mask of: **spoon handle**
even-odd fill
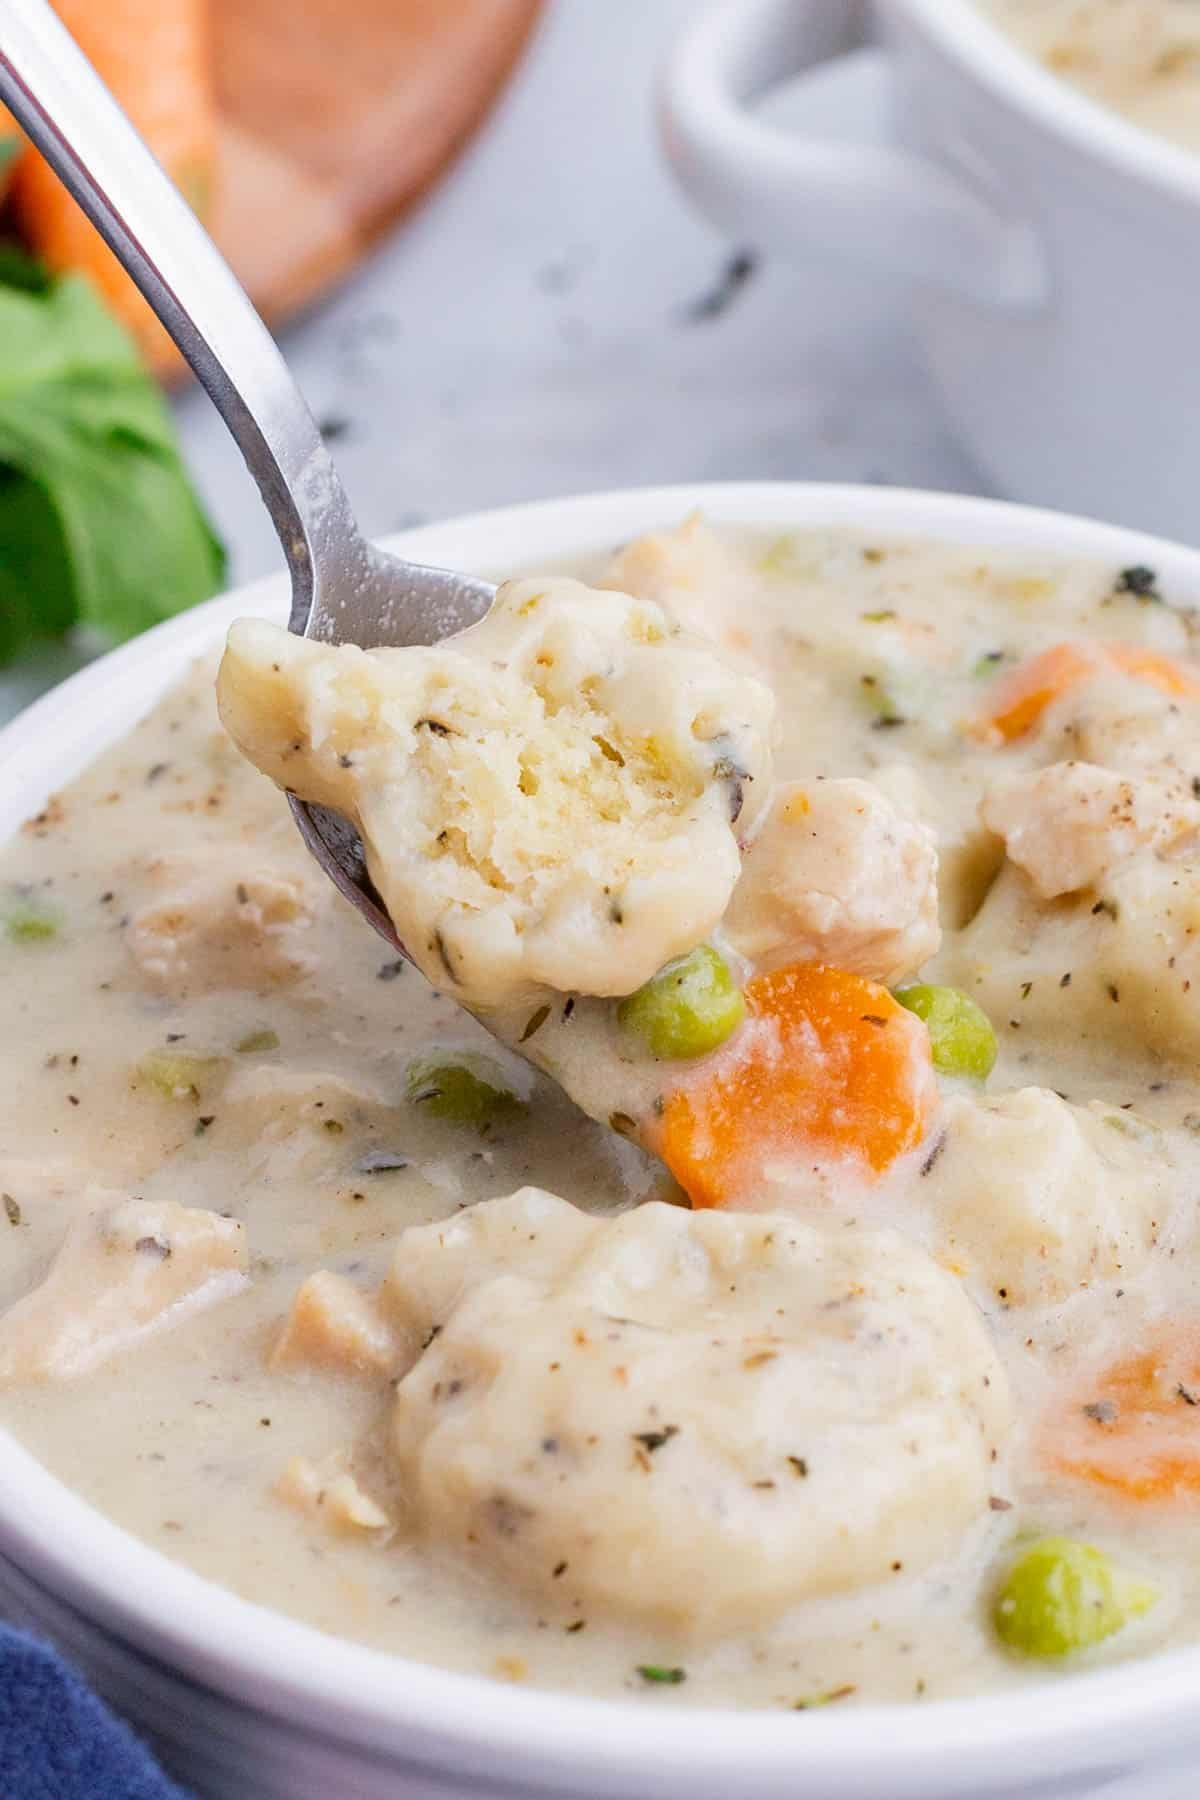
[[[273,521],[292,575],[294,629],[303,629],[320,583],[323,550],[345,556],[347,541],[361,543],[343,488],[310,411],[266,326],[205,230],[145,144],[46,0],[4,0],[0,13],[0,100],[5,103],[140,289],[211,397],[238,445]]]

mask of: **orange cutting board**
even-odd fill
[[[469,138],[506,82],[542,8],[543,0],[212,0],[220,133],[218,186],[212,223],[215,236],[263,314],[276,321],[305,305],[346,272],[407,207],[423,194]]]

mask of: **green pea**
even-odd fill
[[[926,1023],[929,1033],[934,1067],[944,1074],[985,1080],[994,1066],[997,1054],[995,1031],[985,1013],[970,996],[955,988],[929,984],[916,984],[896,991],[895,998]]]
[[[744,997],[724,959],[710,945],[702,945],[685,956],[665,965],[652,979],[618,1005],[617,1017],[621,1027],[641,1040],[654,1057],[664,1059],[691,1059],[707,1054],[722,1045],[746,1015]]]
[[[409,1065],[406,1076],[406,1089],[409,1100],[439,1119],[484,1131],[495,1124],[516,1118],[526,1109],[512,1091],[499,1085],[500,1071],[481,1057],[451,1061],[419,1060]]]
[[[1080,1541],[1051,1536],[1028,1547],[1010,1567],[994,1598],[992,1616],[997,1635],[1011,1649],[1028,1657],[1059,1658],[1102,1642],[1151,1608],[1157,1597],[1155,1589],[1120,1572],[1103,1551]]]

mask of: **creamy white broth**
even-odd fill
[[[981,1188],[995,1211],[1030,1184],[1032,1128],[1025,1119],[978,1153],[957,1127],[923,1176],[942,1129],[880,1184],[799,1197],[804,1217],[835,1233],[894,1228],[961,1280],[1003,1362],[1018,1419],[995,1462],[995,1508],[946,1534],[945,1557],[714,1637],[533,1600],[519,1583],[412,1539],[389,1450],[389,1381],[269,1359],[298,1286],[315,1270],[335,1269],[368,1294],[386,1276],[399,1232],[532,1182],[600,1215],[679,1194],[659,1166],[574,1107],[378,945],[307,862],[280,796],[239,758],[217,728],[207,665],[6,850],[0,882],[59,910],[60,935],[0,944],[7,1032],[0,1188],[14,1203],[1,1221],[0,1305],[10,1307],[41,1278],[77,1213],[125,1195],[230,1213],[247,1226],[248,1284],[115,1355],[91,1375],[6,1386],[0,1416],[57,1472],[114,1518],[204,1574],[338,1634],[445,1665],[601,1694],[626,1689],[664,1700],[781,1706],[850,1688],[860,1697],[902,1700],[1021,1683],[1043,1673],[1000,1650],[987,1615],[996,1570],[1019,1532],[1066,1531],[1099,1544],[1161,1588],[1155,1608],[1074,1666],[1194,1638],[1199,1530],[1185,1507],[1115,1505],[1091,1485],[1049,1475],[1035,1428],[1047,1404],[1086,1389],[1090,1369],[1138,1344],[1154,1315],[1197,1311],[1193,1210],[1200,1150],[1183,1120],[1200,1109],[1200,1089],[1106,995],[1102,912],[1087,926],[1095,983],[1077,973],[1044,1012],[1024,962],[979,954],[980,920],[948,932],[933,972],[986,991],[1002,1050],[987,1090],[996,1097],[1037,1082],[1104,1110],[1077,1159],[1112,1140],[1118,1215],[1145,1163],[1156,1185],[1137,1215],[1136,1269],[1055,1252],[1058,1286],[1039,1286],[1005,1229],[981,1238],[970,1222]],[[991,671],[1066,639],[1093,637],[1187,656],[1192,622],[1162,599],[1121,589],[1120,572],[819,534],[714,539],[698,526],[623,551],[610,578],[670,609],[772,682],[784,727],[775,758],[781,779],[867,777],[923,814],[942,840],[944,917],[954,927],[972,915],[1001,854],[976,824],[980,794],[997,776],[1052,759],[1046,736],[997,751],[960,728],[980,708]],[[408,1063],[428,1050],[482,1054],[528,1107],[480,1134],[431,1117],[404,1098]],[[349,1471],[397,1524],[393,1532],[346,1535],[278,1490],[293,1457],[315,1466],[326,1484]],[[172,1099],[130,1071],[149,1052],[224,1057],[226,1065]],[[683,1691],[640,1678],[639,1665],[687,1668]],[[969,1085],[944,1082],[945,1118],[974,1103]],[[155,922],[187,955],[163,959]],[[209,923],[180,936],[179,906]],[[361,1173],[367,1154],[406,1166]],[[1132,1106],[1132,1132],[1104,1121]],[[271,976],[241,987],[250,965]]]
[[[1200,9],[1195,0],[980,0],[984,10],[1025,49],[1058,76],[1141,127],[1192,151],[1200,149]]]

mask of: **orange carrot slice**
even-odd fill
[[[1066,1414],[1054,1413],[1047,1434],[1049,1462],[1062,1473],[1095,1484],[1114,1495],[1143,1503],[1200,1500],[1200,1327],[1184,1325],[1155,1339],[1150,1346],[1102,1371],[1085,1393],[1074,1397]]]
[[[1101,671],[1108,664],[1175,697],[1200,696],[1200,679],[1168,654],[1140,646],[1121,643],[1074,644],[1063,642],[1041,652],[1000,679],[994,688],[988,713],[970,723],[973,734],[1008,743],[1026,734],[1038,723],[1047,708],[1073,685]]]
[[[1022,736],[1036,724],[1047,707],[1070,686],[1096,672],[1101,660],[1094,651],[1063,642],[1040,653],[1002,677],[993,691],[991,709],[978,723],[985,735],[998,734],[1006,742]]]
[[[207,0],[54,0],[60,16],[188,200],[203,213],[212,184],[215,149],[215,109],[209,55]],[[178,363],[172,342],[113,256],[39,155],[27,148],[16,167],[12,198],[19,226],[30,247],[55,271],[80,270],[91,277],[113,310],[135,336],[150,363],[165,369]]]
[[[747,1023],[703,1075],[666,1098],[654,1147],[698,1208],[753,1205],[756,1186],[771,1163],[843,1162],[870,1180],[923,1138],[937,1098],[926,1026],[879,985],[844,969],[801,963],[754,978],[746,987]]]
[[[1200,680],[1176,659],[1165,653],[1143,646],[1115,643],[1107,646],[1109,659],[1121,670],[1157,688],[1172,697],[1193,697],[1200,694]]]

